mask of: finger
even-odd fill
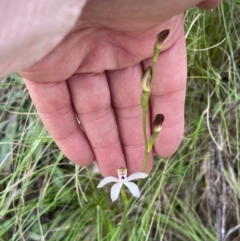
[[[162,157],[168,157],[176,151],[180,144],[184,129],[184,107],[185,97],[187,64],[186,57],[186,51],[184,31],[182,26],[182,33],[179,39],[175,43],[174,45],[167,50],[161,53],[157,63],[157,68],[150,99],[151,111],[151,115],[152,121],[156,114],[161,113],[165,115],[165,120],[163,124],[163,128],[154,146],[155,153]],[[151,64],[151,59],[147,59],[144,63],[145,68]]]
[[[117,169],[126,166],[121,146],[115,121],[112,110],[109,89],[105,73],[100,74],[74,74],[68,81],[69,91],[70,89],[73,104],[78,117],[85,131],[94,152],[101,173],[105,176],[117,176]]]
[[[141,86],[142,66],[139,64],[134,66],[120,70],[110,71],[107,72],[107,75],[112,97],[112,103],[114,110],[121,140],[121,142],[127,165],[128,171],[130,173],[138,172],[142,170],[144,154],[145,149],[144,142],[142,119],[141,96],[142,91]],[[147,169],[148,173],[151,170],[153,161],[152,154],[150,154]],[[148,137],[150,134],[150,128],[148,123]]]
[[[81,129],[76,119],[73,107],[72,106],[67,85],[66,82],[42,83],[35,82],[25,79],[25,82],[29,91],[31,97],[35,105],[41,119],[47,129],[59,147],[66,156],[72,161],[80,165],[85,166],[90,164],[94,161],[94,156],[90,146],[87,139],[85,135]]]

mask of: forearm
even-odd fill
[[[142,0],[113,0],[88,0],[85,7],[80,19],[78,23],[81,26],[87,27],[94,24],[98,27],[104,27],[114,29],[120,31],[140,31],[145,30],[156,27],[165,22],[174,16],[179,14],[192,7],[197,6],[208,9],[217,6],[222,0],[183,0],[179,1],[175,0],[148,0],[150,1]],[[138,24],[141,23],[141,26]]]
[[[36,0],[32,1],[26,0],[4,0],[0,2],[0,21],[1,25],[0,32],[0,77],[22,68],[28,67],[31,64],[41,59],[53,49],[57,45],[58,45],[73,27],[78,19],[87,0],[67,0],[69,1],[61,0]]]
[[[82,0],[36,0],[32,1],[26,0],[2,0],[0,3],[0,21],[1,25],[0,32],[0,77],[27,67],[43,58],[57,46],[69,32],[79,29],[91,27],[112,29],[118,31],[139,31],[151,29],[158,26],[174,16],[193,6],[197,6],[208,9],[216,6],[222,0],[208,0],[204,1],[198,0],[185,0],[181,1],[171,0],[160,0],[156,1],[134,0],[130,1],[126,0]]]

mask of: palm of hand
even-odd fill
[[[186,64],[184,33],[181,16],[177,16],[166,23],[153,29],[142,31],[122,32],[100,28],[83,28],[75,31],[68,35],[59,46],[41,61],[21,72],[24,77],[32,99],[44,124],[64,154],[71,160],[81,165],[91,164],[95,156],[103,175],[115,175],[117,169],[121,166],[127,166],[130,173],[141,170],[144,150],[140,101],[141,90],[140,79],[144,68],[150,64],[153,47],[157,33],[165,29],[170,29],[170,36],[164,44],[165,51],[159,59],[155,82],[153,87],[149,117],[149,122],[158,113],[163,113],[166,117],[165,128],[155,144],[155,151],[158,155],[165,156],[171,155],[179,145],[183,130],[183,113],[185,92]],[[149,160],[148,171],[150,171],[152,164],[152,155]],[[75,116],[76,115],[80,121],[83,128],[80,128]],[[152,128],[149,123],[149,136]]]

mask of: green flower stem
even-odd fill
[[[145,172],[147,165],[148,161],[149,151],[148,153],[145,149],[144,160],[143,167],[142,168],[142,172]]]
[[[156,64],[160,51],[157,47],[155,43],[154,47],[153,56],[152,60],[154,64],[155,62]]]
[[[142,169],[142,172],[145,172],[147,165],[149,153],[156,139],[156,136],[154,141],[153,139],[152,141],[152,137],[150,141],[151,144],[148,144],[147,133],[147,124],[146,126],[147,120],[147,115],[149,100],[150,96],[150,92],[147,92],[143,91],[142,93],[141,104],[142,102],[143,120],[143,127],[144,139],[145,151]],[[159,55],[161,51],[161,47],[160,49],[156,47],[156,44],[154,47],[154,50],[152,62],[152,74],[150,84],[150,90],[152,87],[156,71],[156,66]],[[151,147],[149,150],[149,146],[151,145]]]
[[[127,213],[129,206],[130,202],[127,202],[126,204],[125,202],[123,214],[120,222],[120,224],[122,227],[125,222],[126,216],[127,218]]]
[[[122,187],[121,191],[121,195],[125,205],[124,204],[124,209],[121,219],[120,223],[118,224],[119,226],[114,236],[111,240],[120,240],[120,236],[122,233],[124,229],[127,217],[127,212],[129,209],[129,204],[130,204],[132,200],[132,195],[130,199],[127,198],[126,194],[124,189]]]
[[[154,51],[152,61],[153,62],[152,65],[152,78],[150,84],[151,82],[151,89],[153,84],[156,71],[156,67],[158,58],[162,48],[160,48],[160,49],[156,47],[156,44],[154,47]]]
[[[121,189],[121,196],[126,206],[127,205],[129,204],[129,199],[127,198],[127,194],[126,196],[124,185]]]
[[[154,132],[152,135],[148,144],[147,152],[149,153],[151,150],[156,140],[159,133],[160,132]]]
[[[147,69],[144,73],[142,77],[142,87],[143,89],[141,98],[142,112],[143,112],[142,117],[143,128],[144,138],[145,151],[142,169],[143,172],[145,172],[147,166],[149,153],[151,150],[156,140],[159,133],[154,131],[148,143],[147,134],[147,116],[150,94],[154,79],[156,70],[156,66],[159,55],[162,49],[162,46],[163,42],[168,35],[169,34],[169,30],[164,30],[166,31],[163,31],[158,35],[157,40],[154,46],[153,56],[152,63],[152,67]],[[117,231],[116,235],[114,235],[114,240],[119,240],[119,237],[123,230],[125,222],[127,217],[127,213],[129,206],[133,199],[133,195],[128,199],[124,189],[123,187],[121,190],[121,195],[125,205],[124,204],[124,209],[119,228]],[[137,184],[139,187],[141,184],[141,180],[139,180]]]
[[[143,172],[145,172],[147,166],[148,158],[149,153],[156,139],[155,137],[155,140],[150,140],[150,144],[148,146],[147,133],[147,129],[146,125],[147,119],[147,113],[150,94],[153,84],[155,76],[158,57],[162,49],[164,40],[166,39],[169,34],[169,30],[164,30],[158,34],[157,39],[154,46],[152,62],[152,68],[148,67],[144,73],[142,77],[142,87],[143,89],[141,103],[142,103],[143,119],[143,129],[144,137],[145,151],[142,169]],[[149,151],[149,146],[151,146],[150,150]],[[150,80],[149,82],[149,78],[150,76]]]
[[[142,118],[143,127],[144,141],[145,148],[144,163],[142,169],[143,173],[145,171],[147,163],[148,155],[148,153],[146,153],[147,148],[148,148],[147,131],[147,124],[146,126],[147,120],[147,116],[148,106],[150,94],[150,92],[147,92],[143,91],[142,93],[142,97],[141,101],[142,105],[142,113],[143,111]]]

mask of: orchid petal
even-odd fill
[[[137,173],[132,174],[128,177],[127,178],[126,180],[127,182],[130,181],[138,179],[143,179],[147,177],[149,175],[147,173],[139,172]]]
[[[140,192],[138,187],[135,183],[131,182],[124,182],[124,185],[126,185],[133,196],[139,198],[140,196]]]
[[[117,182],[119,183],[114,184],[111,189],[111,196],[110,194],[111,198],[112,202],[113,202],[119,197],[120,191],[122,187],[123,183]]]
[[[109,183],[114,182],[119,182],[119,180],[115,177],[110,176],[105,178],[98,184],[97,188],[100,188]]]

